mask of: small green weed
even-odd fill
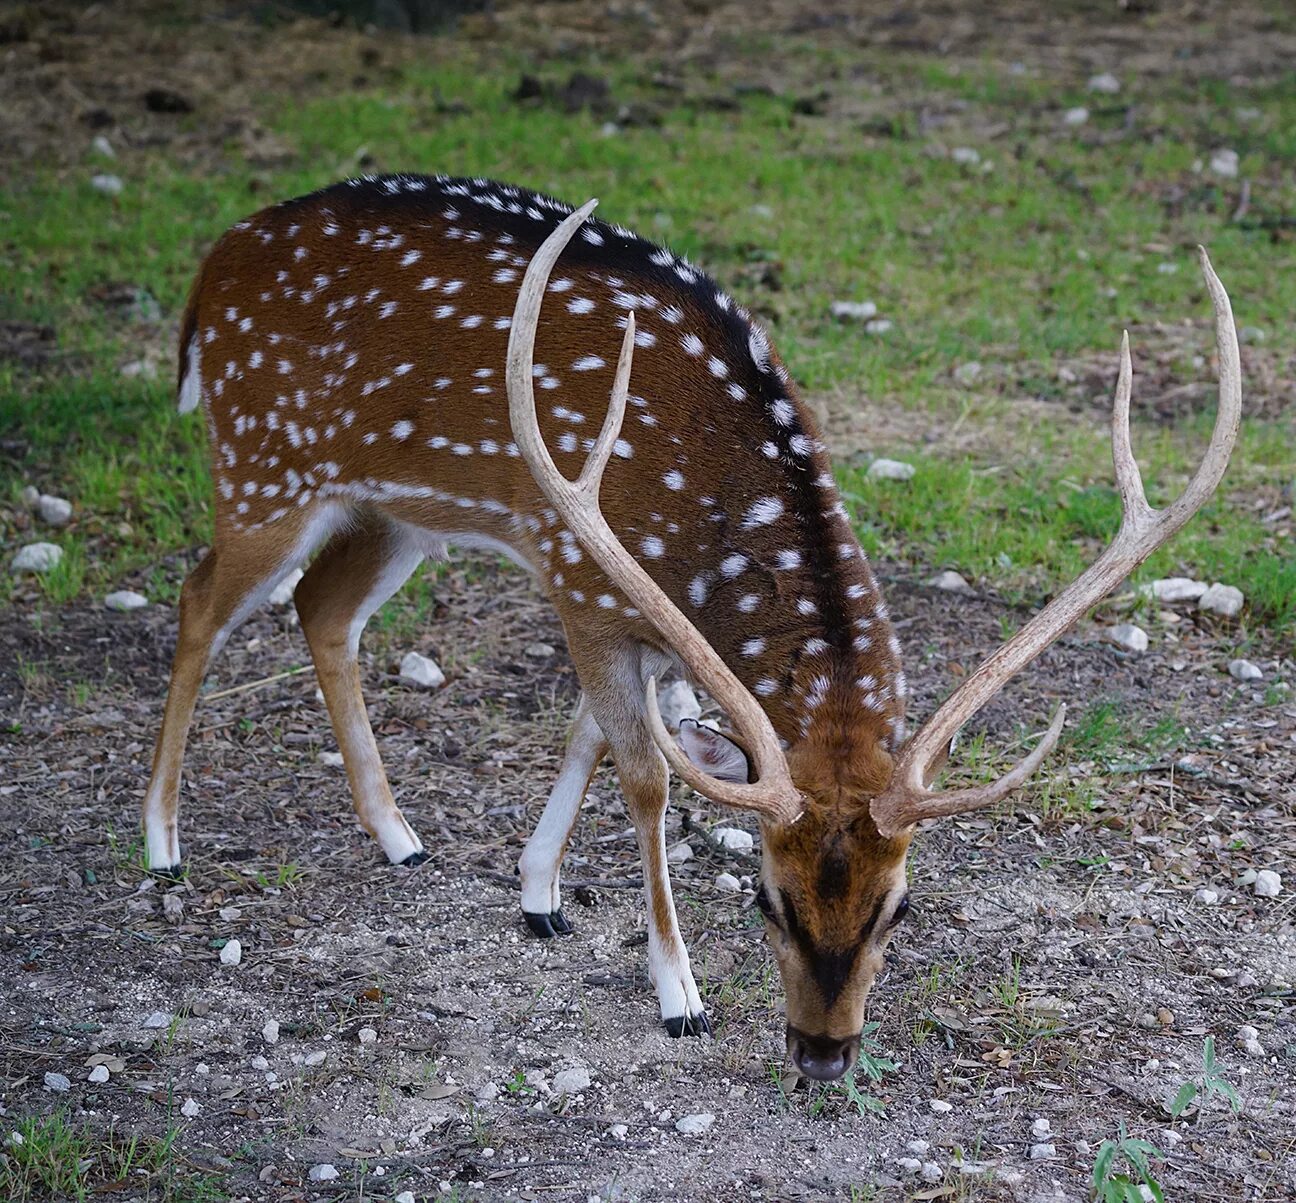
[[[1240,1111],[1241,1101],[1237,1091],[1218,1071],[1216,1062],[1214,1037],[1207,1037],[1203,1045],[1201,1074],[1195,1079],[1185,1081],[1167,1106],[1172,1119],[1179,1119],[1196,1100],[1200,1099],[1198,1106],[1198,1117],[1202,1114],[1215,1096],[1219,1095],[1226,1099],[1234,1113]]]
[[[1157,1203],[1164,1203],[1164,1195],[1151,1170],[1151,1159],[1164,1160],[1164,1154],[1149,1142],[1128,1136],[1122,1123],[1118,1140],[1105,1140],[1100,1147],[1094,1165],[1091,1182],[1092,1197],[1100,1203],[1143,1203],[1145,1196],[1142,1188],[1146,1187]],[[1127,1169],[1117,1171],[1118,1160],[1124,1160]]]

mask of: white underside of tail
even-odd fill
[[[196,336],[190,340],[187,352],[187,369],[179,390],[177,406],[180,414],[189,413],[197,408],[201,399],[200,353],[198,340]]]

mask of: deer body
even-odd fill
[[[648,905],[649,965],[667,1028],[675,1035],[707,1028],[676,919],[665,861],[666,757],[705,792],[762,814],[765,862],[760,896],[788,995],[789,1054],[811,1076],[836,1077],[853,1062],[863,1006],[890,929],[905,909],[904,861],[912,819],[894,831],[868,805],[891,786],[904,735],[905,682],[883,600],[842,508],[816,429],[762,330],[706,276],[668,251],[543,196],[482,180],[395,176],[347,182],[261,212],[227,232],[202,266],[181,328],[180,409],[204,408],[216,493],[214,546],[185,584],[172,682],[143,815],[150,863],[159,872],[178,867],[177,800],[184,739],[205,667],[232,630],[297,564],[318,552],[294,595],[347,771],[359,820],[394,862],[417,863],[424,847],[393,802],[361,697],[356,654],[363,625],[422,561],[454,544],[500,550],[531,570],[561,616],[583,691],[561,773],[520,863],[523,913],[540,936],[570,931],[560,907],[559,864],[591,775],[607,751],[613,755],[641,849]],[[742,708],[756,744],[691,726],[666,741],[649,681],[671,667],[700,676],[730,713]],[[544,475],[546,454],[567,479],[592,462],[592,496],[610,551],[563,494],[569,480]],[[752,779],[784,782],[781,799],[760,798]]]

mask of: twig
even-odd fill
[[[314,671],[314,664],[302,666],[266,677],[205,695],[202,699],[204,702],[217,700],[230,696],[251,691],[273,683],[305,673]]]
[[[1239,200],[1230,220],[1235,223],[1240,221],[1246,214],[1249,208],[1251,191],[1250,179],[1245,177],[1241,181]]]

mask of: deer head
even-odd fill
[[[916,733],[898,748],[879,737],[876,715],[858,704],[854,681],[827,681],[822,700],[832,719],[782,741],[768,712],[610,529],[599,507],[599,486],[625,415],[635,335],[634,312],[629,313],[605,422],[580,475],[573,482],[558,470],[540,434],[532,389],[532,355],[541,303],[554,263],[596,204],[592,200],[561,223],[529,262],[510,330],[507,377],[510,417],[518,446],[541,490],[594,561],[651,623],[734,724],[732,736],[693,725],[675,735],[667,731],[658,709],[655,680],[647,681],[645,713],[658,748],[677,774],[705,798],[759,815],[763,839],[763,879],[757,898],[786,990],[789,1060],[812,1078],[836,1079],[855,1063],[867,995],[881,967],[886,944],[908,908],[905,862],[912,831],[922,821],[993,806],[1026,781],[1057,743],[1065,718],[1063,703],[1031,753],[991,784],[952,790],[931,789],[956,734],[1007,682],[1117,586],[1200,508],[1222,478],[1238,430],[1241,400],[1239,354],[1229,300],[1202,249],[1200,265],[1214,306],[1219,369],[1219,411],[1207,454],[1184,492],[1164,510],[1149,506],[1129,440],[1131,372],[1127,337],[1123,340],[1112,424],[1113,457],[1124,512],[1119,530],[1102,556],[977,668]]]

